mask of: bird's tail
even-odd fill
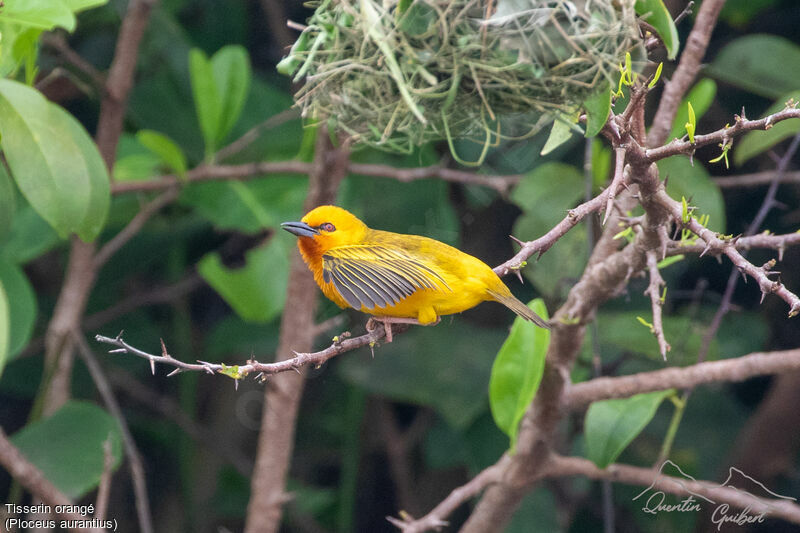
[[[521,301],[512,295],[506,288],[507,293],[496,292],[491,290],[488,291],[489,296],[494,300],[502,304],[524,319],[534,323],[538,326],[546,329],[550,329],[550,325]]]

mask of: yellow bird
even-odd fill
[[[550,328],[545,321],[514,296],[493,270],[480,260],[444,243],[422,236],[401,234],[371,229],[351,213],[339,207],[326,205],[315,208],[304,216],[300,222],[284,222],[281,226],[298,237],[298,247],[316,282],[327,297],[342,308],[350,307],[371,315],[386,326],[387,341],[391,342],[391,323],[436,324],[440,316],[462,312],[484,301],[495,301],[504,305],[523,318],[543,328]]]

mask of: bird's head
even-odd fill
[[[323,253],[328,250],[336,247],[361,243],[368,228],[362,221],[346,210],[336,206],[326,205],[315,208],[306,214],[300,222],[285,222],[281,224],[282,228],[299,237],[302,244],[310,245],[313,241],[313,246]]]

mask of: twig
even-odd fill
[[[800,118],[800,108],[788,107],[783,110],[758,120],[750,120],[743,117],[737,116],[734,125],[708,134],[700,135],[695,135],[693,143],[686,140],[675,139],[668,144],[655,148],[648,149],[643,153],[647,160],[652,163],[670,156],[682,154],[690,155],[699,147],[711,144],[721,144],[727,141],[734,135],[748,131],[769,129],[774,124],[781,121],[794,118]]]
[[[798,148],[800,144],[800,132],[794,138],[791,144],[778,163],[773,179],[756,215],[745,231],[745,236],[751,236],[757,232],[768,214],[775,205],[775,198],[781,177]],[[721,325],[723,318],[729,311],[735,289],[738,281],[739,273],[735,268],[729,276],[722,299],[706,332],[703,337],[697,360],[702,363],[706,357],[712,341]],[[742,259],[746,257],[746,252],[741,252]],[[766,293],[762,292],[762,300]],[[685,399],[689,399],[687,394]]]
[[[121,248],[143,228],[146,222],[163,208],[174,201],[179,196],[180,190],[177,188],[171,188],[161,194],[144,206],[131,220],[127,225],[101,248],[94,257],[94,262],[95,268],[99,269]]]
[[[20,452],[9,439],[0,426],[0,463],[8,472],[17,481],[27,490],[43,502],[51,506],[70,506],[74,503],[45,477],[43,473]],[[71,512],[63,512],[58,514],[66,520],[82,523],[90,518]],[[81,531],[90,531],[98,533],[105,531],[104,529],[94,528],[92,529],[81,529]]]
[[[129,94],[132,87],[140,42],[147,26],[152,8],[157,4],[158,0],[130,0],[116,43],[114,56],[106,79],[104,96],[101,102],[100,114],[96,134],[98,148],[109,170],[113,168],[117,146],[122,129]]]
[[[376,328],[358,337],[341,339],[334,342],[326,349],[311,353],[295,353],[295,357],[272,363],[262,363],[252,360],[243,365],[227,365],[223,363],[212,363],[208,362],[188,363],[174,358],[164,349],[161,355],[155,355],[138,349],[130,345],[119,335],[113,338],[100,335],[96,335],[95,339],[99,342],[116,346],[110,353],[126,353],[149,360],[154,374],[156,363],[174,367],[170,376],[183,372],[204,372],[210,374],[224,374],[238,380],[254,373],[264,377],[288,371],[297,371],[302,367],[308,365],[320,366],[328,360],[340,354],[368,345],[373,345],[385,336],[385,328]]]
[[[53,48],[66,62],[73,66],[87,76],[97,90],[102,90],[106,82],[106,78],[100,71],[71,48],[63,34],[54,32],[42,34],[42,43],[46,46]]]
[[[579,409],[594,401],[617,398],[625,398],[641,393],[665,390],[672,388],[688,388],[703,384],[718,382],[739,382],[756,376],[779,374],[800,370],[800,348],[791,350],[771,352],[755,353],[733,359],[704,362],[681,368],[676,367],[618,377],[603,377],[572,385],[566,389],[563,399],[564,405],[571,409]]]
[[[153,527],[144,468],[140,453],[111,387],[100,365],[85,340],[82,333],[74,330],[73,337],[79,352],[107,408],[119,423],[124,449],[128,460],[134,492],[135,502],[140,529],[144,533],[153,533]]]
[[[666,362],[666,354],[671,348],[665,337],[662,320],[662,307],[664,302],[661,297],[661,287],[665,285],[665,282],[660,274],[656,252],[650,249],[647,253],[647,265],[650,279],[648,287],[643,294],[650,296],[653,319],[653,332],[658,342],[660,352],[664,361]]]
[[[236,154],[242,151],[258,139],[263,131],[275,128],[293,119],[301,117],[298,109],[292,108],[280,112],[272,116],[260,123],[250,129],[240,137],[218,151],[215,155],[217,161],[223,160]]]
[[[424,516],[418,519],[414,519],[408,515],[400,518],[387,517],[388,521],[397,527],[404,533],[419,533],[431,530],[438,530],[449,524],[445,519],[459,507],[477,495],[487,487],[499,480],[506,466],[507,456],[504,456],[501,460],[482,471],[467,483],[455,489],[432,510]]]
[[[752,516],[763,513],[767,516],[780,518],[796,524],[800,524],[800,506],[787,499],[769,499],[760,497],[734,487],[722,485],[706,481],[698,481],[689,476],[677,477],[666,475],[659,469],[644,468],[618,464],[612,464],[602,470],[589,460],[579,457],[566,457],[554,455],[550,458],[544,475],[548,477],[558,477],[578,475],[598,480],[607,479],[617,482],[647,487],[652,491],[702,498],[704,503],[715,505],[727,505],[741,509],[747,509]],[[647,500],[641,502],[643,507],[647,507]]]
[[[741,237],[728,244],[736,249],[744,251],[752,249],[772,249],[777,251],[779,260],[782,260],[784,252],[788,247],[800,245],[800,233],[796,232],[795,233],[779,235],[773,235],[765,233],[746,237]],[[667,250],[667,255],[690,254],[701,254],[710,250],[710,246],[701,239],[692,244],[680,243],[676,241],[670,241]]]
[[[624,170],[626,150],[624,147],[620,146],[615,149],[615,169],[612,181],[609,187],[609,191],[605,209],[605,214],[603,220],[603,225],[605,225],[608,218],[611,214],[618,189],[623,185]]]
[[[287,161],[246,163],[238,165],[203,165],[188,171],[182,180],[175,175],[165,175],[146,181],[119,182],[112,185],[112,194],[121,194],[135,192],[146,192],[166,189],[186,183],[239,179],[246,179],[268,174],[309,174],[313,169],[313,163],[294,160]],[[348,163],[347,172],[395,179],[404,182],[430,178],[437,178],[452,182],[485,186],[495,189],[503,195],[521,179],[522,175],[487,175],[447,168],[440,165],[433,165],[426,167],[404,168],[376,164]]]
[[[686,93],[698,72],[718,16],[725,0],[704,0],[699,10],[693,27],[688,37],[678,65],[670,81],[666,83],[658,108],[653,120],[647,139],[647,146],[657,146],[662,144],[671,130],[673,121],[683,97]]]
[[[94,518],[101,521],[105,519],[107,512],[114,467],[114,459],[111,446],[111,439],[109,438],[103,443],[104,461],[103,469],[98,487],[95,508]]]
[[[735,188],[740,187],[744,188],[761,186],[771,184],[775,178],[776,171],[775,170],[760,172],[727,177],[717,177],[713,179],[714,183],[721,188]],[[783,173],[779,180],[779,183],[800,183],[800,171],[792,171]]]
[[[585,217],[590,214],[598,211],[606,205],[610,187],[592,199],[570,210],[565,218],[563,219],[544,235],[534,240],[521,243],[521,248],[513,257],[494,268],[495,273],[503,277],[511,272],[518,271],[526,260],[536,253],[543,254],[557,241]]]
[[[685,7],[674,19],[674,24],[676,25],[680,23],[683,19],[692,13],[692,9],[694,5],[694,1],[689,1]]]

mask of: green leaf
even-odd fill
[[[698,207],[693,216],[700,218],[700,214],[710,215],[709,229],[719,232],[724,232],[726,225],[726,218],[725,205],[720,189],[713,181],[704,167],[696,159],[694,165],[685,156],[674,156],[657,162],[659,170],[662,179],[668,178],[666,190],[674,199],[683,196],[688,199],[690,204]]]
[[[594,137],[601,131],[607,120],[611,111],[611,90],[608,86],[605,90],[596,93],[584,102],[584,106],[586,110],[587,117],[585,137]]]
[[[238,120],[240,116],[250,90],[251,76],[251,67],[248,53],[244,47],[236,45],[230,45],[222,48],[214,54],[210,61],[217,90],[216,94],[221,100],[219,104],[220,114],[215,140],[218,145],[224,140]]]
[[[189,69],[196,113],[205,143],[206,158],[210,158],[217,149],[217,139],[222,121],[221,113],[222,113],[221,105],[214,73],[211,63],[201,50],[194,48],[189,52]]]
[[[694,85],[682,102],[676,114],[673,124],[672,130],[668,139],[679,138],[685,133],[685,125],[689,120],[688,106],[690,101],[697,120],[700,120],[712,103],[716,94],[717,87],[715,82],[709,78],[704,78]]]
[[[8,299],[4,287],[2,280],[0,280],[0,377],[9,357],[10,337],[11,326],[10,323],[10,315]]]
[[[26,203],[16,211],[9,236],[6,241],[0,245],[0,256],[14,263],[23,264],[41,255],[59,243],[60,238],[53,228]]]
[[[181,178],[185,177],[187,169],[187,160],[185,155],[179,146],[174,141],[164,134],[151,130],[140,130],[136,135],[137,141],[159,157],[163,163],[164,163]]]
[[[398,25],[401,30],[411,36],[416,37],[427,33],[430,27],[437,18],[437,13],[433,8],[423,1],[418,1],[413,3],[407,11],[398,9],[402,15]]]
[[[491,412],[498,427],[509,436],[511,450],[515,448],[519,423],[537,391],[542,377],[551,333],[517,316],[506,340],[500,349],[494,361],[489,386],[489,396]],[[548,316],[546,307],[541,299],[535,299],[527,305],[546,320]]]
[[[275,318],[283,309],[286,296],[285,291],[288,278],[289,264],[289,251],[284,243],[279,239],[273,238],[268,245],[256,248],[246,252],[246,265],[237,269],[230,269],[223,265],[218,253],[209,253],[198,262],[198,272],[211,286],[233,309],[245,321],[265,323]]]
[[[56,27],[61,27],[70,32],[74,31],[76,22],[73,12],[64,0],[5,0],[3,8],[0,12],[0,21],[8,21],[24,26],[50,30]]]
[[[88,192],[87,205],[81,221],[75,228],[75,232],[82,240],[89,242],[95,239],[103,229],[107,218],[111,200],[109,176],[104,162],[99,153],[96,145],[86,131],[74,117],[59,106],[52,105],[51,116],[54,125],[61,124],[77,147],[77,155],[81,157],[85,166],[86,177],[88,181]]]
[[[10,334],[8,338],[8,357],[13,359],[28,343],[34,328],[37,311],[37,302],[35,293],[28,279],[20,267],[0,259],[0,282],[4,287],[9,306],[8,312],[10,317]]]
[[[782,37],[763,34],[755,34],[738,38],[726,45],[707,69],[707,73],[718,79],[767,98],[773,99],[797,89],[800,84],[800,46]]]
[[[112,416],[94,404],[78,401],[70,401],[50,417],[31,423],[12,436],[11,440],[26,457],[30,461],[42,471],[46,478],[69,497],[73,499],[78,499],[97,486],[104,469],[104,441],[111,440],[111,451],[115,467],[119,464],[121,453],[120,431],[118,423]]]
[[[663,400],[675,392],[673,388],[668,390],[636,395],[629,398],[606,400],[592,403],[587,411],[584,424],[587,452],[587,457],[600,468],[604,468],[615,461],[622,452],[645,427],[652,419]]]
[[[663,0],[637,0],[634,7],[637,14],[654,27],[658,33],[666,48],[669,60],[676,59],[680,44],[676,27],[673,19],[671,15],[664,4]]]
[[[543,156],[548,154],[569,140],[572,135],[572,125],[564,118],[558,118],[554,119],[550,134],[545,144],[540,153]]]
[[[794,119],[788,119],[775,124],[769,129],[765,131],[752,131],[745,134],[739,141],[734,144],[734,163],[738,166],[743,164],[750,159],[770,149],[785,139],[792,137],[800,131],[800,120]],[[766,116],[778,112],[784,109],[788,101],[793,98],[795,102],[800,101],[800,89],[779,97],[763,116]]]
[[[107,214],[110,198],[108,175],[96,147],[84,129],[69,113],[49,102],[36,90],[11,80],[0,80],[0,133],[3,149],[9,166],[20,190],[34,209],[63,237],[74,232],[87,241],[94,239],[102,228]]]
[[[4,164],[0,161],[0,243],[10,232],[16,208],[16,202],[15,198],[16,192],[13,184]]]
[[[487,357],[476,357],[475,354],[494,353],[503,341],[504,334],[495,328],[480,328],[454,317],[452,323],[449,318],[432,327],[413,327],[405,334],[396,336],[392,343],[375,347],[374,359],[369,348],[364,348],[337,362],[337,368],[345,380],[371,392],[401,402],[429,406],[441,414],[450,426],[459,429],[466,429],[487,409],[486,396],[492,361]]]

